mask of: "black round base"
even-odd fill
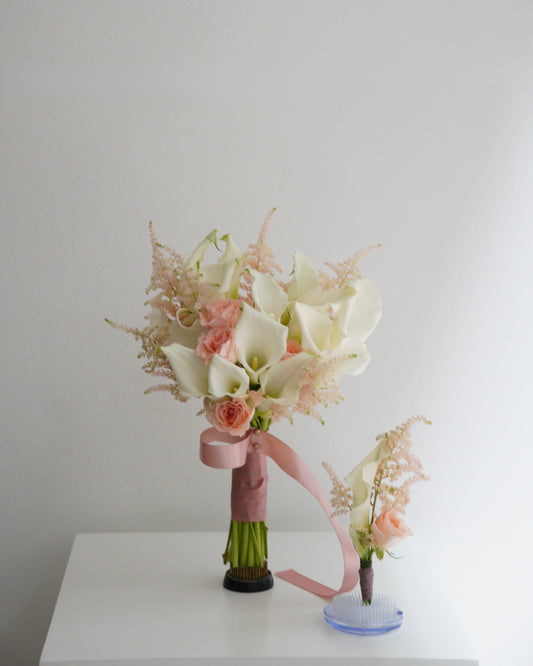
[[[256,580],[250,580],[250,581],[238,579],[230,575],[230,571],[228,570],[225,575],[223,582],[223,587],[226,589],[237,592],[249,593],[265,591],[272,588],[274,584],[272,573],[268,570],[267,576]]]

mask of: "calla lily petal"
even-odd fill
[[[226,234],[220,239],[227,244],[226,245],[225,251],[219,261],[222,262],[239,260],[243,257],[243,253],[233,241],[230,234]]]
[[[217,230],[215,229],[206,236],[199,244],[195,249],[187,261],[187,266],[195,268],[198,270],[201,262],[203,260],[205,253],[210,245],[212,244],[216,245],[216,238]]]
[[[354,338],[365,341],[377,324],[381,316],[382,312],[381,295],[376,285],[371,281],[365,278],[361,278],[351,283],[357,292],[353,298],[347,300],[339,309],[337,324],[347,337]]]
[[[330,345],[331,335],[333,331],[333,323],[326,312],[322,312],[304,303],[297,302],[292,306],[290,327],[291,333],[291,337],[299,337],[302,348],[306,351],[317,354],[323,350],[328,349]]]
[[[315,307],[333,306],[334,311],[344,302],[355,295],[356,291],[354,287],[349,285],[336,289],[321,289],[307,294],[304,299],[305,303]]]
[[[200,267],[199,271],[205,281],[211,283],[217,287],[216,294],[221,295],[231,290],[234,275],[236,267],[236,262],[232,260],[225,262],[219,262],[206,266]]]
[[[176,342],[160,348],[167,358],[172,368],[180,391],[185,395],[191,397],[199,397],[207,395],[208,389],[208,368],[192,349],[181,345]]]
[[[300,352],[281,361],[272,367],[268,369],[261,375],[260,380],[262,389],[265,396],[274,402],[283,405],[288,405],[293,404],[297,401],[299,392],[302,372],[306,364],[310,362],[312,356],[304,352]]]
[[[230,234],[227,234],[220,239],[226,243],[225,251],[215,264],[211,264],[206,266],[202,266],[199,270],[205,281],[209,282],[217,286],[217,295],[227,294],[235,299],[238,295],[238,287],[240,274],[238,267],[244,256],[232,239]]]
[[[151,328],[162,328],[169,324],[169,320],[165,312],[158,307],[153,306],[151,310],[149,323]]]
[[[287,328],[264,314],[254,309],[245,303],[239,320],[235,328],[234,335],[235,347],[238,359],[247,371],[253,382],[257,382],[258,376],[263,370],[279,361],[286,352]]]
[[[259,310],[279,321],[287,308],[288,299],[286,293],[270,275],[265,274],[251,268],[249,272],[253,279],[252,288],[252,295],[255,303]]]
[[[380,441],[376,447],[345,477],[345,481],[352,491],[353,497],[353,508],[350,515],[350,524],[362,529],[368,528],[370,521],[370,505],[371,491],[379,464],[384,457],[389,454],[389,448],[385,441]]]
[[[208,372],[208,389],[210,394],[215,397],[229,396],[236,397],[241,397],[247,394],[249,390],[249,379],[244,369],[215,354],[211,359]]]
[[[305,300],[305,294],[318,290],[320,283],[320,278],[317,270],[305,256],[299,252],[293,253],[293,271],[294,275],[288,289],[288,296],[289,300]]]
[[[196,347],[200,335],[205,329],[200,324],[199,320],[197,319],[189,326],[185,326],[177,319],[172,322],[169,328],[169,335],[168,344],[176,342],[183,346],[193,349]]]
[[[338,380],[342,375],[347,374],[354,376],[361,374],[367,367],[371,359],[365,344],[358,340],[345,339],[341,345],[333,352],[326,352],[323,356],[325,359],[330,358],[337,358],[340,356],[346,356],[347,358],[338,364],[333,371],[333,376]]]

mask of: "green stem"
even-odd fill
[[[245,522],[231,521],[226,548],[223,558],[224,564],[229,562],[232,567],[263,567],[267,556],[267,529],[265,521],[257,522]]]

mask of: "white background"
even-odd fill
[[[344,404],[326,410],[326,427],[303,417],[274,430],[304,458],[328,490],[320,462],[328,460],[343,475],[370,449],[377,434],[420,412],[432,419],[434,427],[416,426],[415,447],[433,481],[415,487],[406,521],[426,545],[483,666],[529,664],[527,607],[531,592],[531,430],[532,310],[533,4],[529,2],[354,2],[343,1],[5,2],[0,7],[1,101],[0,275],[2,279],[0,497],[0,664],[14,666],[37,663],[75,532],[224,530],[229,520],[229,474],[203,467],[197,458],[198,436],[207,423],[195,415],[200,403],[179,404],[165,394],[142,396],[151,380],[140,371],[135,340],[105,325],[104,316],[132,325],[143,325],[145,291],[151,268],[147,223],[151,218],[161,239],[186,255],[213,227],[230,234],[243,249],[255,240],[268,209],[278,207],[268,239],[288,275],[292,251],[301,250],[316,264],[341,260],[378,241],[384,247],[362,261],[363,273],[381,287],[385,314],[367,344],[373,360],[363,376],[343,379]],[[273,530],[328,530],[328,523],[306,492],[270,465],[269,524]]]

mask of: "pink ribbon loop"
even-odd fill
[[[200,441],[200,459],[206,465],[221,469],[232,469],[245,464],[249,446],[272,459],[284,472],[293,478],[311,493],[322,507],[335,531],[341,547],[344,563],[344,574],[340,588],[335,590],[302,575],[292,569],[276,572],[277,576],[295,585],[324,598],[330,598],[339,593],[350,591],[356,586],[359,576],[359,561],[351,540],[338,518],[335,516],[317,480],[305,462],[284,442],[267,432],[253,429],[248,431],[245,436],[241,438],[218,432],[214,427],[201,432]],[[228,446],[212,445],[214,441],[223,442]]]

